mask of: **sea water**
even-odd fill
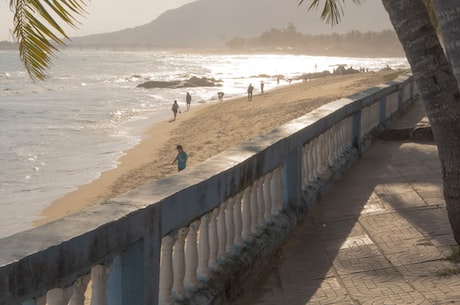
[[[170,106],[175,99],[184,110],[186,91],[192,94],[192,104],[217,102],[217,91],[225,91],[225,98],[245,95],[247,86],[252,83],[257,91],[260,80],[265,82],[265,91],[287,83],[286,79],[294,78],[306,73],[332,71],[339,64],[376,71],[388,66],[392,68],[409,68],[405,58],[358,58],[291,55],[259,55],[187,54],[162,51],[137,52],[65,50],[54,59],[45,82],[33,82],[23,68],[16,51],[0,51],[0,210],[0,238],[32,227],[32,222],[40,217],[40,212],[53,201],[95,179],[103,172],[117,166],[117,161],[125,151],[138,143],[141,139],[143,130],[156,121],[171,119]],[[222,87],[202,87],[171,89],[151,89],[137,88],[138,84],[151,80],[167,81],[188,79],[194,76],[212,78],[222,81]],[[276,75],[284,75],[278,85]]]

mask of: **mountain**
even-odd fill
[[[72,38],[71,46],[84,46],[118,48],[154,48],[169,47],[186,48],[221,47],[228,41],[235,37],[247,38],[261,35],[265,31],[272,29],[284,29],[290,24],[295,26],[298,32],[306,34],[321,34],[346,33],[355,30],[363,32],[372,31],[380,31],[392,28],[389,18],[380,1],[373,0],[363,1],[361,5],[353,5],[350,0],[347,6],[343,7],[344,15],[340,24],[333,27],[319,19],[320,9],[307,12],[308,0],[303,6],[298,6],[298,0],[201,0],[184,5],[179,8],[167,11],[148,24],[116,32]]]

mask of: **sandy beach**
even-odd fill
[[[199,105],[192,102],[190,111],[185,111],[185,104],[179,104],[182,111],[174,122],[172,112],[170,118],[155,124],[147,131],[144,138],[138,145],[127,151],[120,160],[117,168],[104,172],[99,178],[86,185],[82,185],[76,190],[53,202],[41,214],[42,218],[33,224],[37,226],[61,218],[92,205],[100,203],[138,186],[177,172],[177,165],[170,165],[176,154],[176,144],[181,144],[189,155],[187,167],[192,167],[220,152],[249,139],[269,132],[278,126],[303,115],[324,104],[342,97],[345,97],[386,81],[385,75],[395,74],[395,70],[345,75],[329,76],[302,83],[295,83],[271,89],[264,86],[265,95],[260,95],[259,84],[253,84],[255,88],[252,101],[248,101],[244,91],[241,97]]]

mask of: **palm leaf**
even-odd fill
[[[325,22],[332,25],[336,25],[341,22],[341,17],[343,14],[343,9],[341,3],[345,3],[345,0],[324,0],[324,5],[321,14],[321,19],[327,21]],[[307,11],[311,11],[313,9],[318,9],[322,1],[320,0],[310,0],[310,4],[308,7]],[[362,0],[349,0],[356,4],[360,4]],[[304,0],[299,0],[299,6],[303,4]]]
[[[65,41],[68,37],[64,30],[59,24],[63,22],[66,24],[76,28],[78,23],[76,17],[84,14],[85,0],[10,0],[10,9],[15,12],[14,17],[14,28],[13,33],[19,43],[19,49],[20,57],[30,77],[35,80],[42,80],[46,79],[46,71],[49,66],[52,57],[56,55],[59,46],[65,46]]]

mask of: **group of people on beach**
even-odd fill
[[[177,114],[177,113],[181,113],[180,107],[179,106],[177,102],[177,100],[176,99],[173,103],[171,110],[172,110],[174,117],[173,121],[174,120],[176,120]],[[191,110],[190,109],[191,102],[192,98],[189,92],[187,92],[186,95],[186,103],[187,111]]]
[[[248,100],[248,101],[252,101],[254,87],[251,82],[247,88]],[[264,81],[261,81],[260,84],[260,94],[263,95],[264,93]]]
[[[177,117],[177,114],[181,112],[180,108],[177,102],[177,100],[174,100],[171,110],[172,110],[174,117],[173,121],[175,121]],[[248,100],[248,101],[252,101],[254,87],[251,82],[247,88]],[[186,103],[187,111],[191,110],[190,109],[192,99],[191,95],[188,91],[186,94]],[[223,101],[224,93],[225,92],[220,91],[217,93],[218,99],[219,101]],[[263,95],[264,93],[264,81],[260,81],[260,94]]]
[[[185,169],[188,156],[181,145],[179,144],[175,147],[178,152],[175,158],[172,163],[173,164],[177,163],[178,171],[181,171]],[[180,107],[175,99],[171,109],[173,113],[175,122],[178,113],[181,113]],[[192,97],[188,91],[186,94],[186,103],[187,111],[191,110],[190,109]],[[248,101],[251,101],[253,93],[254,88],[251,82],[247,89],[248,97]],[[261,81],[260,86],[260,92],[262,96],[264,93],[264,83],[265,82]],[[221,101],[223,100],[224,92],[220,91],[218,94],[218,100]]]

